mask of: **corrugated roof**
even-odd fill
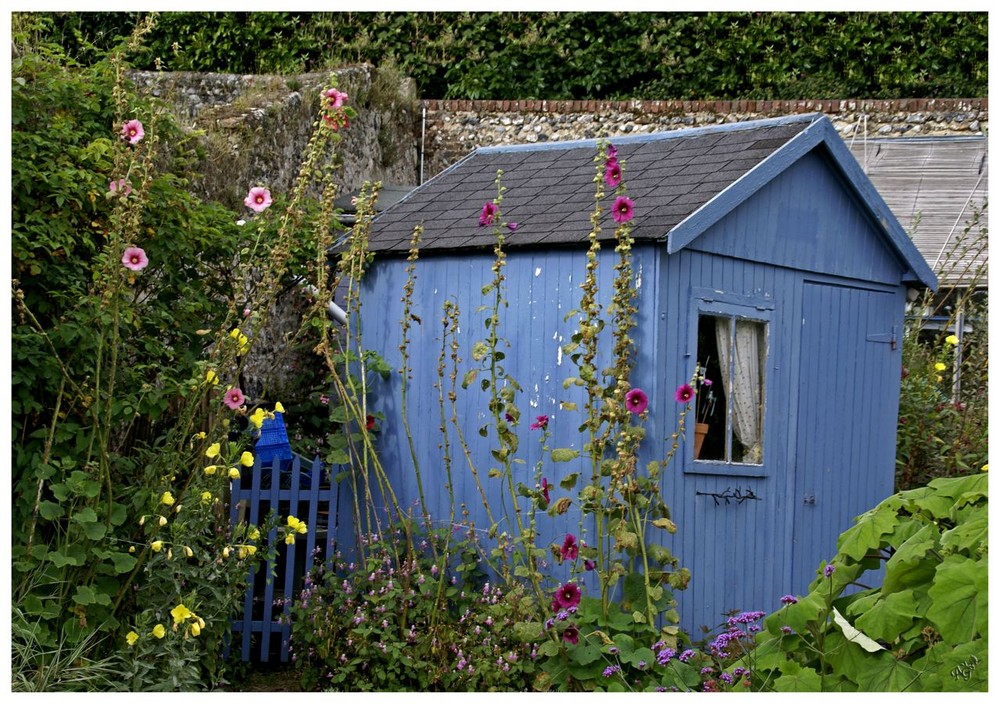
[[[967,238],[964,233],[976,209],[982,207],[988,195],[987,139],[980,137],[930,137],[926,138],[855,139],[849,147],[898,220],[911,236],[916,246],[943,283],[962,283],[978,268],[986,264],[988,257],[986,237],[981,235],[978,224]],[[980,222],[984,233],[988,223],[988,212],[982,212]],[[972,246],[964,246],[960,240],[979,240]]]
[[[520,224],[506,239],[508,246],[547,245],[585,242],[591,229],[590,214],[594,207],[596,140],[481,148],[431,179],[380,215],[373,224],[370,245],[374,251],[407,251],[415,224],[424,223],[422,250],[494,246],[493,228],[479,228],[478,220],[483,204],[495,198],[497,170],[504,170],[501,183],[506,189],[501,207],[506,221]],[[668,232],[809,126],[816,116],[785,118],[611,139],[624,166],[628,194],[635,202],[635,226],[631,234],[638,240],[664,239]],[[605,237],[613,236],[609,195],[605,204]]]

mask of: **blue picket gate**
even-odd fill
[[[276,458],[262,465],[259,459],[232,484],[231,505],[231,526],[243,521],[260,526],[272,510],[281,526],[289,514],[307,522],[307,533],[297,536],[293,544],[287,546],[277,528],[271,528],[266,544],[276,546],[274,557],[249,574],[242,618],[232,622],[230,647],[239,643],[242,661],[266,662],[279,655],[281,662],[287,662],[291,605],[301,589],[305,575],[316,561],[327,561],[339,548],[353,545],[349,482],[336,483],[330,479],[340,468],[330,474],[318,458],[311,462],[295,454],[291,460]]]

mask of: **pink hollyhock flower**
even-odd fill
[[[546,428],[549,419],[547,415],[538,415],[535,422],[530,425],[530,429],[534,430]]]
[[[543,477],[541,481],[541,488],[544,499],[546,503],[550,502],[549,488],[550,486],[547,481],[547,479]]]
[[[609,188],[616,188],[622,181],[622,172],[619,162],[615,159],[607,161],[604,179]]]
[[[480,227],[492,224],[499,210],[497,206],[492,202],[486,202],[483,207],[479,219],[479,225]]]
[[[116,180],[111,180],[109,183],[109,191],[113,194],[120,192],[122,196],[126,197],[130,195],[132,191],[132,186],[123,178]]]
[[[128,247],[125,250],[121,260],[123,265],[127,268],[133,271],[139,271],[145,268],[149,263],[146,254],[142,248],[136,247]]]
[[[586,571],[592,571],[596,568],[596,564],[593,560],[585,559],[584,563],[584,567]]]
[[[620,224],[630,221],[633,217],[634,205],[633,201],[627,197],[623,196],[619,196],[614,203],[612,210],[612,215],[615,221]]]
[[[329,100],[329,107],[334,108],[340,108],[348,98],[348,93],[342,92],[335,88],[331,88],[325,91],[324,96]]]
[[[646,395],[641,389],[636,388],[631,390],[627,393],[625,398],[626,406],[631,413],[638,415],[646,410],[648,403],[648,399]]]
[[[566,534],[561,550],[561,555],[563,559],[575,560],[578,555],[578,547],[575,536],[571,534]]]
[[[678,403],[687,403],[694,397],[695,393],[693,388],[689,384],[685,383],[678,387],[675,393],[675,398]]]
[[[568,582],[559,587],[555,594],[555,602],[560,609],[566,609],[577,606],[581,600],[581,593],[579,588],[574,582]]]
[[[144,135],[144,129],[142,124],[137,118],[124,123],[121,133],[123,139],[134,145],[143,139]]]
[[[258,213],[262,212],[271,205],[272,201],[271,195],[268,189],[261,187],[252,187],[244,200],[245,205]]]
[[[245,398],[243,393],[240,388],[235,387],[228,390],[225,395],[223,401],[226,406],[233,410],[240,408],[245,403]]]
[[[707,378],[705,378],[701,381],[702,385],[707,387],[711,387],[713,384],[712,380]]]
[[[366,430],[371,430],[375,427],[376,419],[373,415],[368,414],[366,417]]]
[[[616,159],[617,154],[617,150],[615,146],[610,143],[607,148],[606,156],[607,155],[607,160]]]
[[[519,225],[517,222],[510,222],[508,223],[507,223],[506,227],[512,232],[516,231]]]

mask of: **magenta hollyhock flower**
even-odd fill
[[[612,144],[608,144],[606,155],[608,160],[616,159],[617,155],[617,148]]]
[[[376,419],[373,415],[367,414],[366,417],[366,430],[373,430],[376,423]]]
[[[627,393],[625,398],[626,406],[631,413],[638,415],[646,410],[648,403],[648,399],[645,393],[640,389],[634,388]]]
[[[144,138],[144,129],[142,124],[137,118],[124,123],[121,132],[122,138],[126,140],[131,144],[136,144]]]
[[[123,178],[116,180],[111,180],[109,183],[109,190],[112,194],[121,193],[122,196],[126,197],[132,193],[132,186]]]
[[[607,162],[604,177],[605,182],[609,188],[616,188],[622,181],[622,171],[619,163],[616,159],[612,159]]]
[[[596,563],[592,560],[586,559],[584,561],[584,567],[586,571],[592,571],[596,568]]]
[[[615,221],[620,224],[630,221],[633,217],[634,211],[634,202],[626,196],[619,196],[614,203],[612,210],[612,215]]]
[[[687,403],[694,397],[695,393],[693,388],[689,384],[685,383],[678,387],[675,393],[675,398],[678,403]]]
[[[344,103],[348,98],[348,93],[342,92],[335,88],[331,88],[325,91],[324,96],[329,100],[329,107],[334,108],[342,107]]]
[[[252,187],[244,200],[245,205],[258,213],[262,212],[271,205],[272,201],[271,195],[268,189],[261,187]]]
[[[561,550],[561,555],[563,559],[575,560],[578,555],[578,547],[575,536],[571,534],[566,534]]]
[[[555,594],[555,603],[559,609],[566,609],[578,606],[581,600],[582,596],[579,586],[572,582],[567,582],[558,588]]]
[[[143,249],[135,246],[126,248],[121,260],[122,264],[127,268],[133,271],[139,271],[145,268],[148,264],[148,259]]]
[[[245,398],[243,393],[240,388],[235,387],[228,390],[225,395],[223,401],[226,406],[233,410],[240,408],[244,404]]]
[[[479,219],[479,225],[480,227],[492,224],[499,210],[498,206],[492,202],[486,202],[483,207]]]
[[[541,481],[541,488],[544,499],[546,503],[550,502],[549,488],[550,486],[547,481],[547,479],[543,477]]]
[[[510,222],[508,223],[507,223],[506,227],[512,232],[516,231],[519,225],[517,222]]]
[[[535,422],[530,425],[530,429],[534,430],[546,428],[549,419],[547,415],[538,415]]]
[[[562,632],[562,639],[567,642],[576,645],[579,641],[579,632],[576,626],[571,624]]]

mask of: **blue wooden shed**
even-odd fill
[[[695,423],[687,423],[680,451],[662,477],[662,491],[679,531],[663,540],[693,574],[689,590],[678,594],[681,625],[691,632],[721,623],[729,610],[775,610],[783,593],[802,593],[854,518],[892,493],[904,310],[908,288],[937,287],[934,275],[825,116],[806,115],[610,139],[624,168],[628,196],[634,200],[634,285],[637,296],[636,365],[630,383],[648,393],[650,415],[643,457],[663,458],[682,411],[673,394],[701,364],[713,382],[714,406],[698,408],[709,428],[696,457]],[[579,306],[594,193],[595,140],[480,148],[419,187],[375,219],[369,243],[377,256],[363,283],[363,341],[398,368],[406,255],[414,225],[424,226],[411,312],[423,322],[411,326],[408,414],[432,517],[442,520],[450,513],[443,485],[436,370],[441,346],[441,310],[447,298],[461,309],[461,356],[471,368],[471,345],[483,336],[482,287],[492,279],[494,233],[477,221],[484,203],[496,197],[495,175],[502,170],[504,220],[519,224],[506,238],[507,301],[500,334],[511,343],[504,364],[523,389],[518,402],[524,416],[549,415],[553,446],[581,449],[580,416],[559,404],[577,397],[562,382],[576,371],[563,349],[577,323],[565,315]],[[380,452],[402,502],[415,504],[410,450],[400,422],[399,374],[375,390],[373,404],[387,416],[381,428]],[[465,438],[480,468],[489,467],[491,442],[476,433],[487,414],[487,396],[472,387],[458,398]],[[471,477],[455,459],[455,495],[479,526],[488,528]],[[558,540],[579,519],[570,510],[563,523],[540,521],[541,541]],[[600,256],[601,302],[609,301],[614,253],[607,246]],[[540,452],[523,422],[520,447],[530,469]],[[545,468],[549,483],[577,469],[569,462]],[[602,236],[614,237],[608,195]]]

